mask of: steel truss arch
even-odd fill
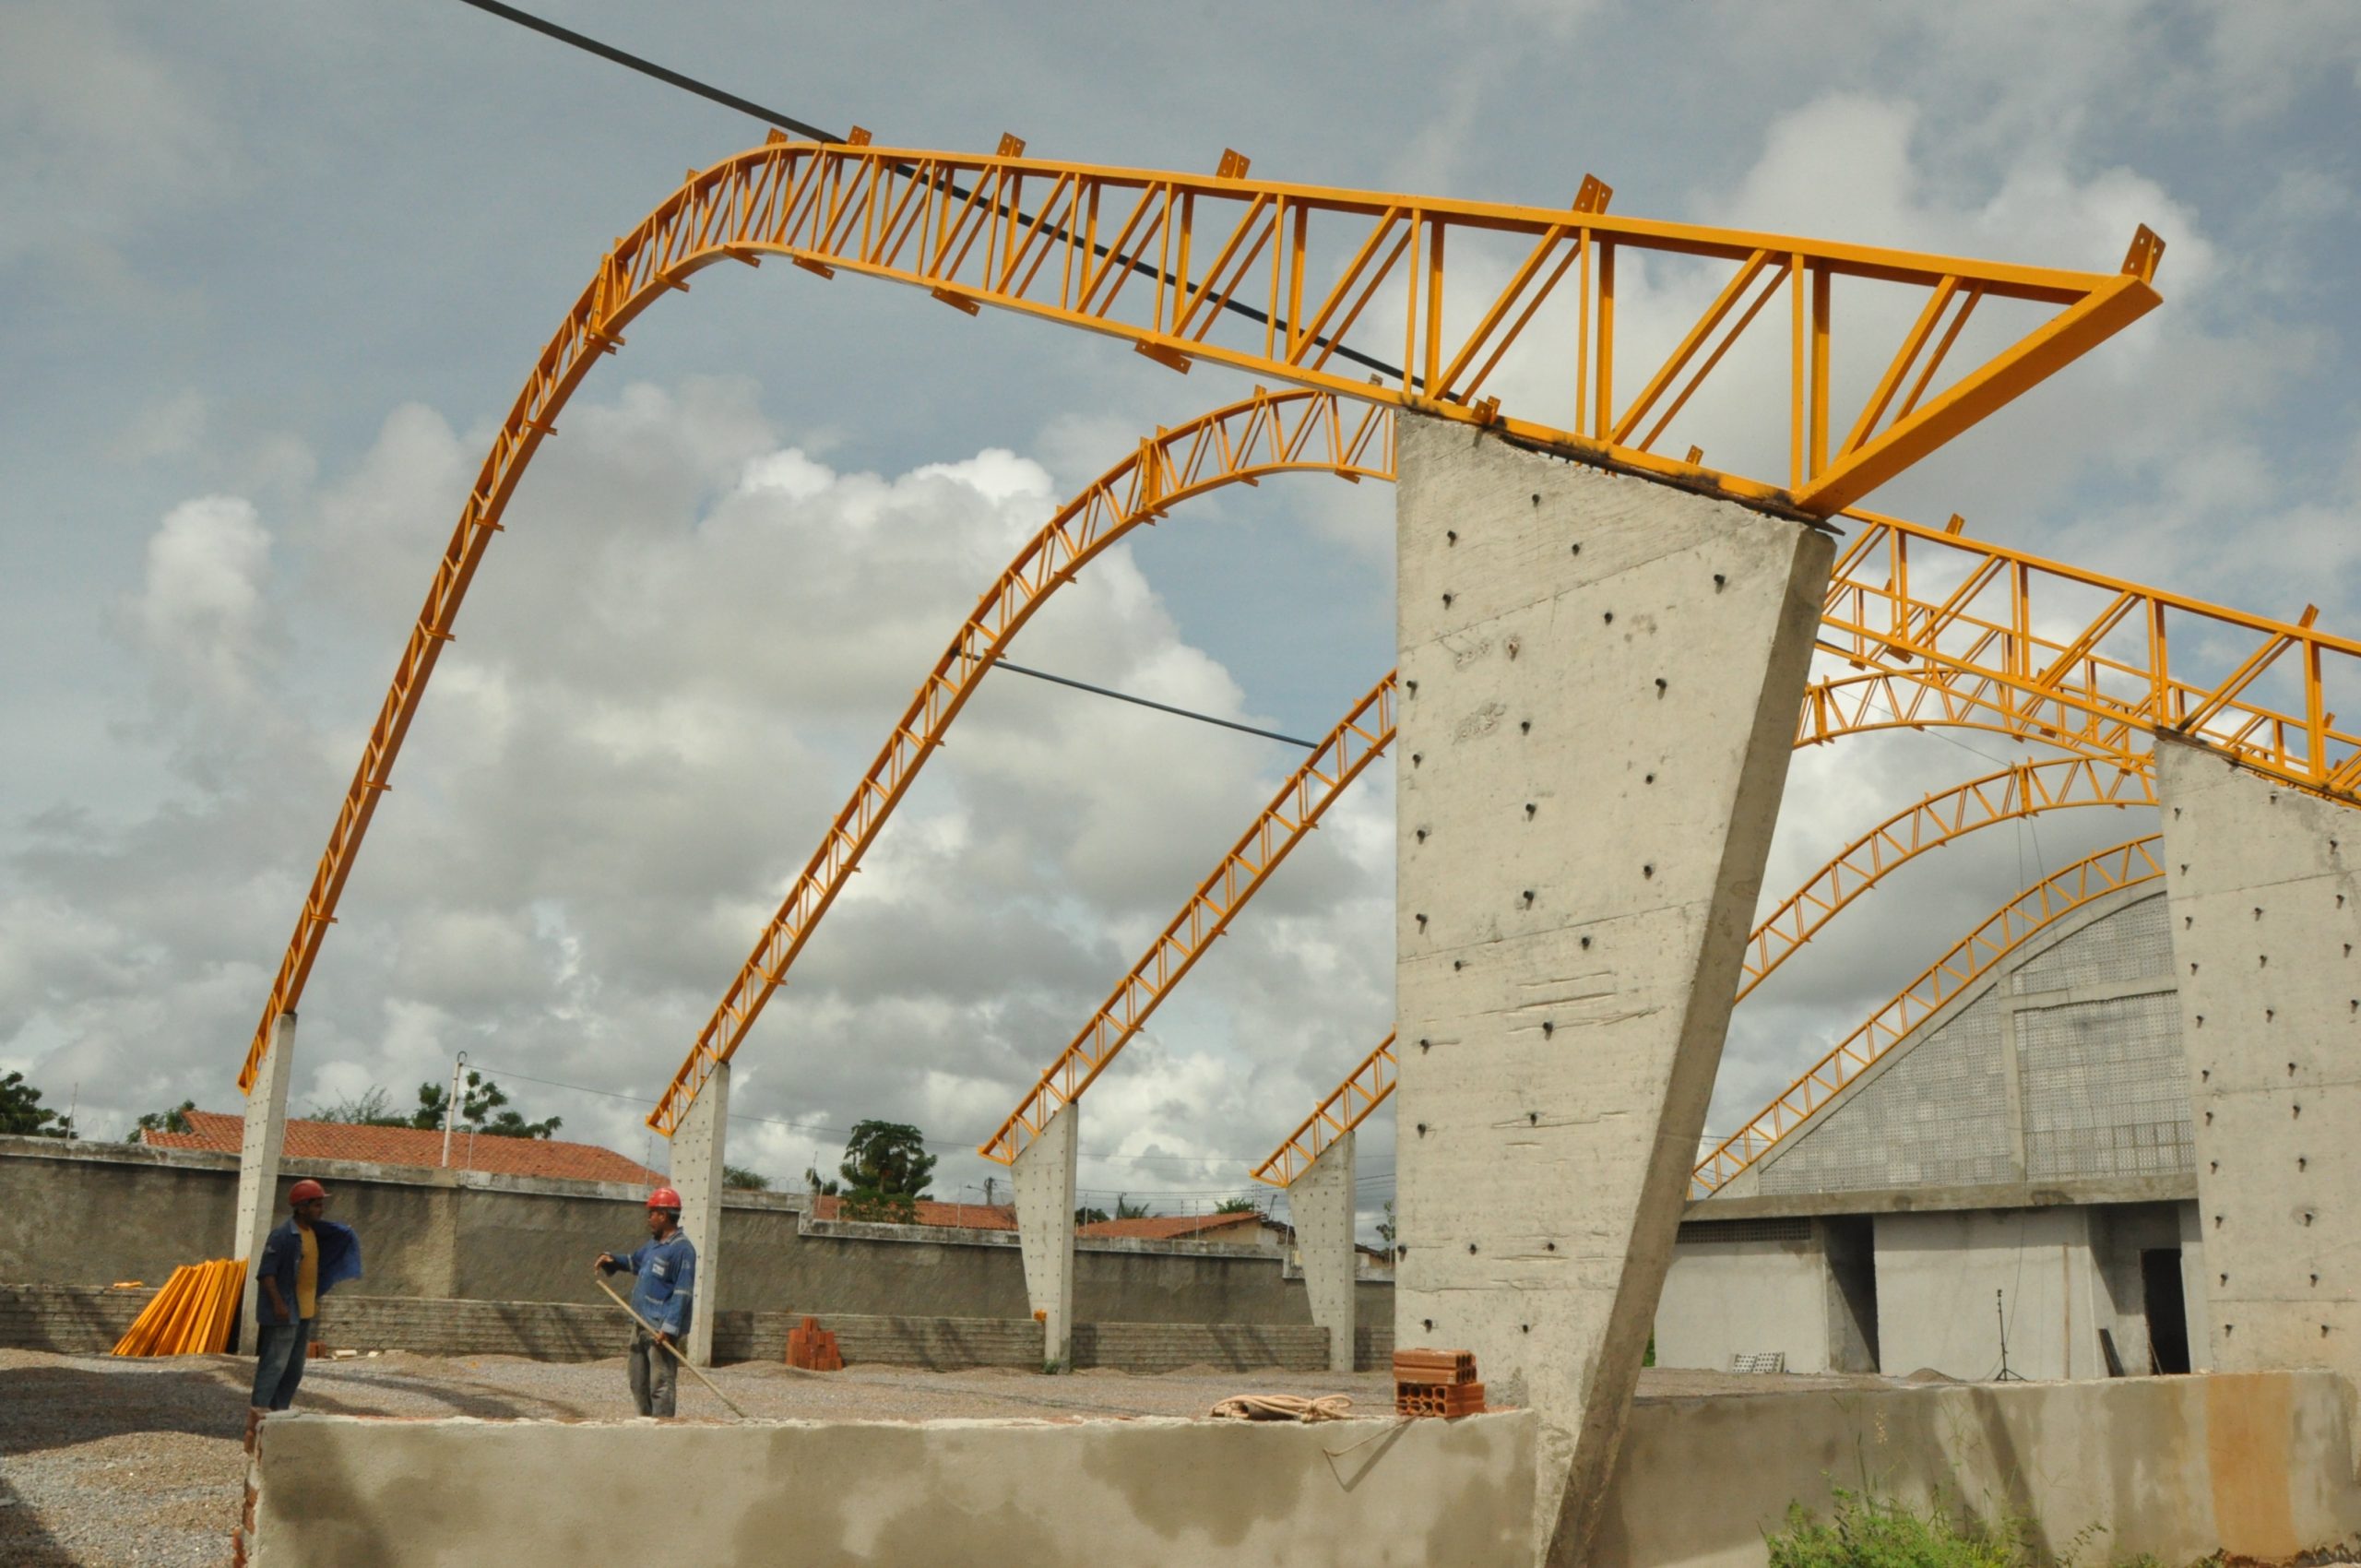
[[[2161,879],[2164,868],[2156,857],[2162,836],[2151,835],[2094,853],[2028,887],[1995,912],[1850,1033],[1738,1133],[1726,1139],[1694,1169],[1691,1198],[1708,1196],[1756,1161],[1929,1016],[2033,935],[2083,904],[2122,888]]]
[[[1353,782],[1394,741],[1395,675],[1391,671],[1331,730],[1219,862],[978,1153],[1010,1164],[1062,1106],[1079,1099],[1281,863]]]
[[[2146,770],[2114,767],[2094,759],[2075,757],[2017,764],[1933,794],[1891,816],[1845,846],[1758,925],[1750,937],[1737,1001],[1743,999],[1845,908],[1896,869],[1923,854],[1985,827],[2056,810],[2098,806],[2123,808],[2156,805],[2152,775]]]
[[[1372,405],[1344,408],[1328,393],[1257,390],[1253,396],[1142,442],[1138,448],[1066,504],[1000,574],[954,636],[766,927],[673,1077],[647,1123],[669,1135],[718,1065],[730,1059],[884,824],[997,659],[1048,597],[1132,529],[1163,517],[1171,505],[1226,485],[1288,472],[1331,473],[1349,480],[1392,478],[1392,411]]]

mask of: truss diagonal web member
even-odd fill
[[[1390,745],[1394,736],[1394,674],[1389,671],[1328,733],[1317,750],[1299,766],[1114,990],[979,1152],[1002,1163],[1012,1163],[1062,1106],[1078,1099],[1297,845],[1308,835],[1352,781]]]

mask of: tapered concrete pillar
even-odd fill
[[[694,1365],[710,1367],[723,1265],[721,1240],[722,1199],[727,1187],[725,1165],[730,1067],[726,1062],[716,1069],[678,1126],[671,1144],[671,1182],[682,1199],[682,1226],[697,1256],[687,1355]]]
[[[1404,416],[1397,424],[1399,654],[1397,1016],[1399,1023],[1397,1345],[1473,1349],[1492,1402],[1532,1408],[1541,1420],[1536,1543],[1552,1563],[1577,1562],[1611,1472],[1686,1195],[1780,797],[1833,550],[1823,531],[1719,499],[1532,454],[1458,425]]]
[[[1348,1132],[1329,1145],[1287,1189],[1288,1206],[1313,1324],[1329,1329],[1330,1368],[1333,1372],[1353,1372],[1357,1334],[1355,1225],[1355,1134]]]
[[[2189,1300],[2193,1361],[2225,1372],[2327,1366],[2361,1384],[2361,813],[2247,771],[2209,749],[2160,736],[2155,748],[2174,953],[2189,1079],[2204,1289]]]
[[[275,1020],[271,1042],[247,1099],[243,1133],[235,1233],[231,1241],[234,1254],[246,1260],[239,1348],[252,1354],[257,1344],[255,1304],[258,1289],[254,1276],[269,1232],[282,1217],[278,1211],[279,1179],[284,1145],[288,1093],[292,1075],[297,1016],[283,1012]]]
[[[1057,1111],[1037,1137],[1021,1151],[1014,1163],[1012,1182],[1029,1307],[1044,1325],[1044,1360],[1071,1369],[1074,1302],[1078,1103],[1069,1102]]]

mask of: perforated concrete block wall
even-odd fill
[[[1542,1417],[1539,1531],[1560,1561],[1577,1551],[1635,1383],[1701,1131],[1779,797],[1832,551],[1823,534],[1727,503],[1524,452],[1466,429],[1406,417],[1397,427],[1399,649],[1397,1016],[1400,1022],[1398,1343],[1474,1349],[1491,1395]]]
[[[2027,944],[2010,961],[1949,1003],[1754,1169],[1754,1192],[1797,1194],[2186,1176],[2193,1167],[2186,1062],[2165,893],[2136,888],[2095,901]]]
[[[2325,1365],[2361,1380],[2361,812],[2299,792],[2229,764],[2220,754],[2163,739],[2157,748],[2174,945],[2188,1058],[2213,1364],[2227,1372]]]

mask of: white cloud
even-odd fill
[[[219,702],[237,704],[253,695],[255,671],[265,638],[264,600],[271,542],[250,503],[239,497],[209,496],[186,502],[167,515],[147,547],[143,587],[131,604],[132,616],[162,679]]]

